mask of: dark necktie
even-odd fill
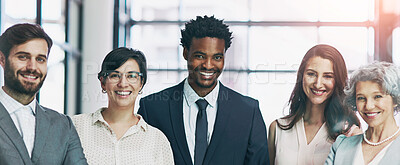
[[[195,141],[194,163],[194,165],[202,165],[208,144],[207,139],[208,126],[206,110],[208,103],[205,99],[200,99],[196,101],[199,110],[197,116],[196,124]]]

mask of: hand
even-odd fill
[[[355,125],[351,125],[353,126],[345,133],[343,134],[347,137],[348,137],[361,134],[364,132],[357,126]]]

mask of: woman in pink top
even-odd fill
[[[337,136],[341,134],[350,132],[350,126],[354,127],[359,126],[359,121],[354,112],[343,108],[342,103],[344,96],[343,90],[347,79],[347,69],[343,58],[339,51],[333,47],[328,45],[316,45],[309,50],[304,57],[298,70],[297,76],[297,80],[289,101],[290,109],[290,114],[271,123],[269,130],[268,144],[271,164],[323,164],[329,153],[332,144]]]

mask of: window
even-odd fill
[[[183,24],[199,15],[213,15],[217,18],[222,19],[229,25],[234,37],[232,46],[228,49],[225,61],[225,69],[220,78],[222,83],[244,94],[260,100],[260,107],[267,125],[275,119],[283,116],[285,106],[287,111],[287,104],[296,79],[296,71],[306,51],[316,44],[328,44],[337,48],[342,54],[350,71],[355,69],[359,66],[371,62],[374,58],[374,28],[371,22],[374,18],[374,0],[357,0],[353,1],[339,0],[335,1],[325,0],[307,0],[297,1],[283,0],[279,1],[267,0],[249,0],[195,1],[183,0],[177,1],[147,0],[131,0],[131,19],[137,23],[132,26],[129,46],[144,51],[149,63],[149,80],[144,89],[144,95],[150,94],[174,85],[183,80],[187,75],[186,62],[183,58],[180,43],[180,29],[184,28]]]
[[[26,0],[0,0],[2,9],[0,14],[2,15],[0,25],[2,33],[11,26],[17,23],[34,23],[41,24],[43,28],[53,41],[53,45],[49,54],[48,63],[48,71],[46,79],[40,91],[38,99],[43,106],[51,108],[61,113],[66,112],[67,98],[65,89],[67,89],[66,70],[67,54],[73,54],[70,52],[76,52],[77,48],[70,45],[66,42],[67,36],[67,9],[66,5],[78,2],[68,2],[64,0],[42,0],[38,1]],[[0,85],[3,85],[3,71],[1,68],[1,81]]]

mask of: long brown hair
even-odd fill
[[[292,128],[301,118],[305,114],[307,97],[304,92],[302,85],[304,72],[308,61],[313,57],[319,56],[319,57],[330,60],[332,62],[333,66],[335,85],[333,93],[330,98],[328,98],[326,106],[324,112],[324,116],[328,130],[328,134],[330,139],[335,140],[337,136],[347,131],[354,124],[360,126],[359,121],[355,113],[348,109],[343,107],[344,92],[344,88],[346,84],[347,78],[347,71],[344,59],[340,53],[337,49],[333,47],[328,45],[321,44],[313,47],[307,52],[303,58],[298,70],[296,83],[288,103],[290,107],[289,114],[281,119],[292,119],[288,125],[283,125],[276,121],[279,127],[284,130],[288,130]],[[345,129],[345,124],[348,125]]]

